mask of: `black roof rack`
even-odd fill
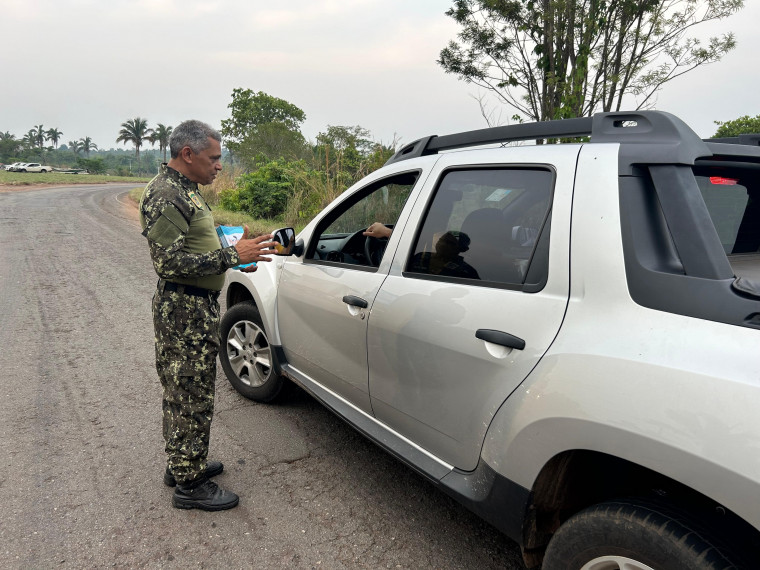
[[[752,134],[741,134],[736,137],[712,138],[708,139],[704,139],[704,142],[730,144],[735,144],[755,146],[760,146],[760,134],[756,133]]]
[[[630,173],[630,166],[637,163],[656,164],[694,164],[695,159],[713,154],[703,140],[682,121],[674,115],[660,111],[637,111],[601,113],[588,117],[520,124],[489,128],[441,136],[431,136],[420,139],[404,146],[389,159],[386,164],[437,153],[443,151],[488,144],[518,141],[591,136],[591,143],[602,143],[617,142],[631,147],[622,149],[620,155],[620,174]]]

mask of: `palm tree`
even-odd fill
[[[133,143],[136,150],[136,160],[139,161],[139,154],[143,141],[150,141],[151,135],[153,131],[147,125],[147,120],[139,117],[134,118],[122,123],[122,128],[116,142]]]
[[[24,136],[22,139],[23,144],[30,150],[34,149],[37,145],[37,131],[34,129],[30,129]]]
[[[98,149],[97,145],[93,142],[90,137],[82,137],[79,142],[79,149],[86,154],[87,158],[89,158],[89,154],[91,150],[97,151]]]
[[[22,146],[22,141],[16,139],[15,135],[7,131],[5,132],[0,132],[0,143],[3,143],[2,147],[2,151],[8,156],[15,156]]]
[[[79,141],[73,140],[68,142],[68,146],[69,150],[71,150],[76,155],[78,155],[81,150],[81,144]]]
[[[34,135],[37,146],[41,149],[44,147],[44,142],[46,138],[46,132],[43,125],[38,125],[36,128],[31,130],[35,132],[35,135]]]
[[[157,128],[153,130],[150,141],[153,146],[158,141],[160,151],[163,151],[163,162],[166,162],[166,151],[168,147],[169,139],[173,130],[173,126],[166,126],[158,122]]]
[[[58,142],[60,138],[64,133],[56,128],[52,128],[47,130],[46,134],[46,138],[53,143],[55,148],[59,147],[58,146]]]

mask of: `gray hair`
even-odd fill
[[[183,122],[173,129],[169,140],[170,154],[171,158],[177,158],[182,148],[188,146],[196,154],[201,152],[209,146],[208,138],[211,138],[221,143],[221,136],[219,132],[207,124],[197,120],[188,120]]]

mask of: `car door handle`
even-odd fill
[[[349,305],[361,308],[367,308],[369,303],[365,300],[359,297],[351,295],[347,295],[342,298],[343,302]]]
[[[476,338],[495,344],[515,349],[522,350],[525,348],[525,341],[511,334],[496,330],[486,329],[478,329],[475,334]]]

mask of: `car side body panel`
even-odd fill
[[[627,292],[616,187],[602,193],[597,190],[615,176],[614,149],[588,146],[581,151],[573,207],[571,294],[566,319],[553,346],[528,378],[499,411],[487,434],[482,458],[498,473],[530,489],[543,466],[554,456],[568,450],[584,449],[602,452],[648,468],[680,482],[723,504],[755,526],[760,528],[760,503],[750,499],[760,484],[760,390],[760,331],[648,309],[635,304]],[[633,342],[621,343],[622,334]],[[715,339],[721,339],[717,353]]]

